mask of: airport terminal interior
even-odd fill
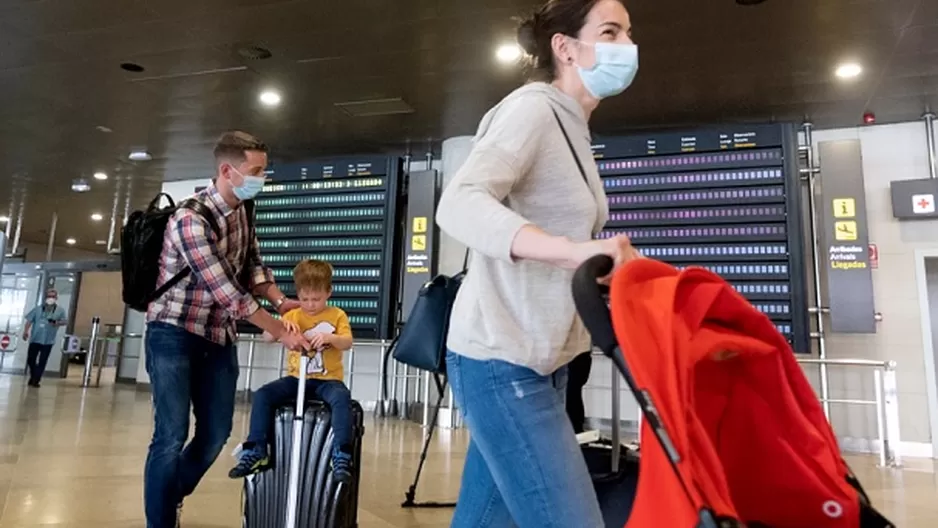
[[[331,304],[347,313],[354,344],[343,356],[343,382],[365,413],[358,470],[343,527],[400,528],[450,526],[471,435],[452,390],[433,374],[397,360],[394,345],[430,279],[463,271],[466,247],[435,224],[439,198],[471,154],[478,125],[486,112],[531,77],[531,61],[517,39],[518,21],[543,5],[542,0],[342,0],[2,0],[0,15],[0,273],[0,528],[144,527],[144,466],[154,427],[153,388],[147,366],[147,315],[124,304],[121,236],[128,219],[160,196],[179,202],[213,185],[215,141],[227,130],[248,131],[270,147],[265,186],[254,200],[254,225],[260,256],[288,300],[297,297],[292,268],[303,259],[327,260],[334,268]],[[597,239],[626,235],[643,255],[681,269],[703,268],[722,278],[786,340],[847,460],[875,508],[899,528],[938,527],[938,146],[938,0],[625,0],[642,65],[627,91],[603,101],[589,119],[590,143],[610,214]],[[285,375],[290,362],[283,346],[263,340],[256,326],[240,322],[236,339],[239,368],[233,429],[220,455],[182,508],[179,527],[192,528],[252,527],[245,514],[250,481],[228,478],[236,450],[248,432],[251,403],[260,387]],[[619,369],[597,348],[582,395],[587,433],[578,437],[584,449],[633,450],[656,440]],[[42,380],[30,380],[31,343],[41,331],[52,336]],[[51,291],[60,326],[30,316],[43,311]],[[552,4],[619,4],[619,0],[550,0]],[[261,309],[276,315],[276,302],[259,298]],[[297,526],[333,526],[322,519]],[[659,527],[673,527],[663,510]],[[407,496],[420,466],[419,485]]]

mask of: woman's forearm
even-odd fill
[[[567,238],[551,235],[532,224],[527,224],[518,231],[511,245],[511,254],[513,258],[521,260],[532,260],[560,266],[572,258],[575,244]]]

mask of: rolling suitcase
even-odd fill
[[[245,478],[243,492],[243,528],[357,528],[357,520],[362,436],[364,431],[362,408],[358,402],[352,400],[352,419],[354,428],[353,477],[346,485],[338,485],[333,479],[331,469],[332,440],[331,415],[328,407],[320,402],[306,402],[305,387],[305,375],[308,358],[303,355],[300,364],[300,383],[295,406],[283,406],[276,414],[272,447],[270,451],[272,468]]]

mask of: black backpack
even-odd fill
[[[161,270],[161,259],[166,227],[170,219],[179,208],[189,209],[204,217],[217,238],[221,238],[221,232],[213,214],[206,205],[195,199],[187,199],[177,206],[168,194],[160,193],[153,199],[145,210],[132,212],[121,232],[122,299],[125,304],[134,310],[146,312],[149,304],[163,295],[191,273],[191,269],[187,268],[172,277],[157,289],[157,285]],[[253,201],[245,201],[244,205],[247,213],[249,233],[253,234]],[[243,284],[248,284],[251,268],[246,260],[238,280]],[[169,203],[166,207],[159,207],[160,199],[165,196]]]

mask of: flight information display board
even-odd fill
[[[375,156],[276,164],[268,172],[268,183],[256,200],[256,233],[263,261],[272,271],[280,288],[287,296],[296,298],[296,292],[292,279],[292,270],[300,260],[317,259],[329,262],[334,267],[333,294],[329,303],[347,312],[355,337],[361,339],[385,338],[389,336],[396,302],[397,275],[394,245],[397,226],[396,211],[401,160],[394,157]],[[260,303],[274,315],[276,310],[265,299]]]
[[[706,268],[722,276],[758,309],[767,315],[799,354],[810,351],[805,267],[796,132],[791,125],[740,126],[600,139],[592,147],[609,202],[610,218],[600,238],[626,233],[645,256],[666,262],[682,269],[691,265]]]

